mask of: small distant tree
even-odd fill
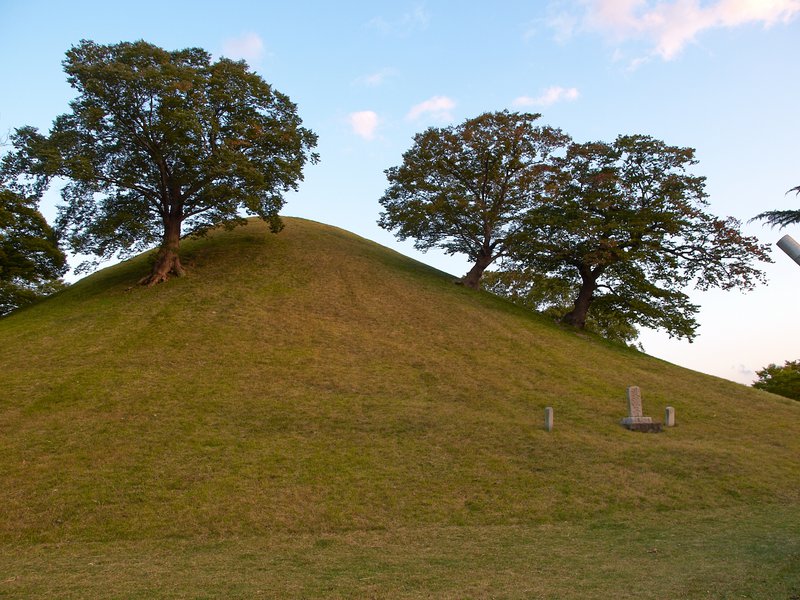
[[[648,136],[621,136],[613,143],[571,144],[565,156],[553,161],[558,173],[551,177],[539,202],[527,212],[513,255],[503,268],[517,272],[516,286],[544,281],[553,289],[575,293],[560,320],[579,329],[585,327],[595,306],[601,315],[616,315],[618,322],[666,330],[672,336],[693,339],[697,325],[694,316],[698,309],[684,292],[692,285],[698,288],[750,289],[765,276],[753,263],[757,261],[769,262],[768,249],[752,237],[742,236],[736,219],[720,219],[704,211],[707,204],[703,177],[692,175],[686,169],[695,162],[693,149],[673,147]],[[544,299],[556,307],[561,298]]]
[[[752,385],[752,387],[763,390],[789,398],[796,400],[800,400],[800,360],[786,361],[782,367],[772,363],[763,369],[756,371],[758,378]]]
[[[17,180],[17,189],[40,195],[54,176],[68,180],[61,194],[65,202],[56,224],[74,251],[106,259],[114,256],[125,257],[158,244],[159,249],[152,271],[141,283],[151,285],[183,272],[178,252],[182,234],[199,233],[221,224],[231,227],[246,222],[239,214],[240,208],[269,222],[274,233],[283,227],[278,214],[284,203],[282,192],[296,188],[305,162],[318,160],[313,152],[317,137],[302,126],[294,104],[242,63],[222,58],[214,62],[205,50],[194,48],[170,52],[143,41],[105,45],[84,40],[67,52],[64,69],[78,96],[70,104],[71,112],[57,117],[48,136],[30,127],[18,128],[11,138],[15,151],[4,161],[3,172]]]
[[[56,235],[39,211],[35,201],[15,193],[8,189],[0,188],[0,315],[4,315],[13,310],[52,292],[61,287],[60,277],[67,271],[66,255],[59,248]]]
[[[398,239],[414,238],[416,248],[424,251],[437,246],[452,254],[465,254],[474,264],[461,281],[467,287],[478,288],[484,270],[495,261],[507,255],[520,228],[522,216],[532,207],[543,186],[548,167],[546,162],[553,150],[566,145],[568,138],[560,130],[533,124],[541,115],[503,111],[482,114],[457,126],[430,128],[414,137],[414,145],[403,156],[403,164],[385,171],[390,184],[380,201],[383,211],[378,222],[381,227],[395,231]]]

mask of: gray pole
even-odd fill
[[[789,235],[785,235],[777,242],[777,246],[782,250],[800,266],[800,244]]]

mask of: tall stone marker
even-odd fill
[[[549,432],[553,430],[554,421],[553,412],[553,407],[545,407],[545,430]]]
[[[653,422],[652,417],[643,416],[641,389],[637,386],[631,386],[627,388],[628,413],[628,417],[622,419],[621,424],[630,430],[648,432],[658,432],[662,431],[662,423]]]
[[[664,425],[667,427],[675,427],[675,411],[674,407],[668,406],[665,410],[665,416]]]
[[[643,416],[641,393],[639,386],[632,386],[627,388],[628,416],[621,422],[626,425],[636,423],[652,423],[652,418],[650,417]]]

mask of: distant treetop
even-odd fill
[[[0,187],[0,315],[3,315],[61,287],[60,277],[67,271],[66,257],[59,247],[57,237],[55,233],[38,210],[34,199],[26,198],[8,189]]]
[[[790,398],[796,400],[800,400],[800,360],[790,361],[786,360],[783,366],[779,366],[773,363],[762,369],[757,371],[758,380],[753,383],[752,387]]]

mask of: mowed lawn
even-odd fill
[[[565,522],[535,526],[447,526],[309,533],[277,533],[256,536],[169,538],[121,542],[88,542],[15,547],[3,561],[2,597],[37,598],[449,598],[530,598],[575,600],[590,598],[649,599],[718,598],[797,599],[800,568],[800,527],[796,508],[758,511],[696,511],[667,514],[655,519],[650,515],[632,515],[626,519]]]
[[[261,223],[183,243],[188,276],[147,290],[134,284],[147,271],[147,255],[99,272],[49,300],[0,320],[0,598],[108,598],[393,597],[408,598],[757,598],[786,600],[800,598],[800,403],[683,369],[589,335],[574,333],[486,293],[476,293],[453,284],[453,278],[340,229],[291,218],[282,234],[270,235]],[[662,420],[665,406],[675,406],[678,425],[660,434],[636,434],[620,427],[628,385],[641,386],[645,413]],[[548,433],[542,427],[545,406],[555,410],[555,430]]]

